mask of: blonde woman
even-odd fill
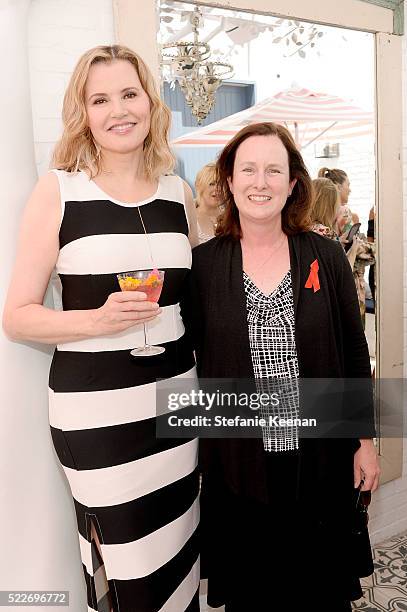
[[[331,169],[324,167],[318,171],[318,178],[327,178],[334,182],[338,189],[340,198],[340,208],[338,214],[338,228],[340,235],[348,233],[352,225],[359,222],[359,218],[356,213],[352,213],[348,205],[349,196],[351,191],[349,178],[345,171],[335,168]]]
[[[156,437],[155,380],[194,372],[194,359],[186,341],[178,304],[183,282],[191,264],[191,245],[197,243],[195,212],[191,192],[178,177],[170,175],[174,162],[168,144],[170,113],[158,96],[151,73],[138,55],[126,47],[115,45],[92,48],[80,58],[67,88],[63,108],[63,134],[54,152],[53,170],[40,179],[29,200],[22,224],[17,259],[4,313],[4,329],[12,340],[56,344],[49,380],[50,418],[52,440],[71,487],[77,516],[81,554],[88,593],[88,610],[101,610],[101,594],[94,579],[96,556],[104,564],[110,609],[116,612],[171,610],[198,612],[198,553],[197,540],[198,506],[197,441],[162,439]],[[160,305],[147,301],[145,292],[120,291],[117,273],[155,268],[166,270]],[[63,287],[63,312],[43,306],[44,293],[55,266]],[[132,359],[130,350],[143,344],[142,324],[148,322],[150,343],[164,345],[165,353],[158,358]]]
[[[208,163],[197,173],[195,184],[198,228],[199,242],[202,243],[214,237],[216,227],[217,219],[221,211],[219,195],[216,186],[216,167],[215,163]]]
[[[330,179],[324,178],[317,178],[312,181],[314,192],[313,204],[310,215],[312,224],[312,230],[320,234],[333,238],[337,238],[337,230],[336,223],[340,205],[340,199],[339,192],[336,186]]]
[[[353,244],[347,254],[348,259],[352,268],[359,301],[359,305],[363,326],[365,325],[365,286],[364,275],[366,266],[371,265],[375,263],[375,254],[374,245],[369,244],[365,236],[361,233],[353,240]],[[339,192],[340,200],[340,205],[337,217],[337,229],[341,243],[343,244],[347,242],[346,238],[352,225],[359,222],[358,214],[352,213],[347,204],[350,192],[350,184],[348,176],[343,170],[335,169],[321,168],[317,176],[328,178],[336,184]]]

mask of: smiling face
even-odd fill
[[[282,142],[276,135],[260,136],[255,135],[248,138],[240,144],[236,151],[232,178],[228,179],[229,188],[233,195],[239,214],[241,223],[245,221],[268,223],[281,219],[281,213],[297,179],[290,181],[289,170],[289,160],[287,151]]]
[[[142,147],[150,129],[150,99],[142,87],[136,68],[127,60],[114,60],[110,62],[100,62],[91,66],[85,88],[85,100],[88,119],[88,125],[95,141],[101,149],[111,152],[126,153],[133,152]]]

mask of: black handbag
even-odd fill
[[[368,530],[368,525],[369,519],[368,508],[371,501],[371,491],[362,491],[364,481],[362,480],[359,486],[355,491],[355,496],[353,517],[352,524],[352,550],[353,562],[359,577],[365,577],[369,576],[373,573],[374,569]]]

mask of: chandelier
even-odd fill
[[[187,42],[183,41],[164,44],[162,48],[162,64],[169,66],[183,93],[187,104],[199,125],[205,119],[215,105],[215,94],[223,80],[233,76],[233,68],[230,64],[210,60],[211,49],[208,43],[199,41],[199,34],[198,29],[201,23],[202,14],[198,6],[189,16],[193,34],[193,41]]]

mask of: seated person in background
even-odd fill
[[[370,244],[363,233],[359,233],[357,237],[353,240],[352,246],[347,253],[348,260],[352,268],[359,301],[359,305],[363,328],[365,325],[365,320],[366,304],[364,276],[366,266],[371,265],[375,263],[375,255],[374,244]],[[339,192],[340,200],[341,205],[337,217],[337,230],[339,235],[339,239],[342,243],[346,243],[346,238],[353,224],[358,223],[359,219],[357,215],[352,213],[350,209],[347,205],[350,192],[350,184],[348,176],[343,170],[337,169],[331,169],[324,167],[319,170],[318,177],[328,178],[336,184]]]
[[[197,215],[199,242],[202,243],[207,241],[214,237],[215,233],[217,218],[221,212],[219,195],[217,190],[216,183],[215,163],[207,163],[198,173],[195,182]]]
[[[337,187],[339,192],[341,209],[340,209],[338,217],[338,229],[340,235],[348,233],[352,225],[359,222],[359,218],[356,213],[352,213],[347,205],[348,203],[349,196],[351,192],[349,179],[346,173],[340,169],[331,169],[324,167],[318,171],[318,178],[329,178]]]
[[[333,181],[327,178],[317,178],[312,181],[314,192],[314,196],[313,203],[310,215],[312,225],[311,229],[315,232],[333,239],[338,239],[337,224],[337,218],[340,207],[340,199],[339,192]]]

